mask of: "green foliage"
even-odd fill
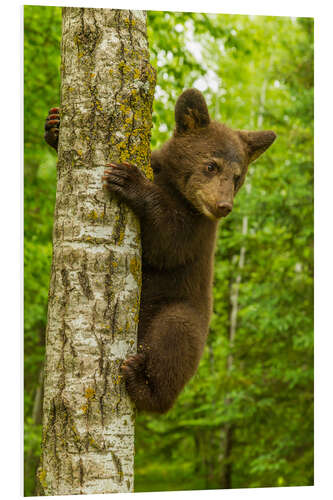
[[[212,116],[235,128],[256,129],[272,129],[279,135],[271,149],[250,168],[247,185],[252,189],[243,188],[237,197],[232,214],[222,222],[217,243],[214,292],[214,311],[208,343],[198,372],[188,385],[170,413],[159,417],[141,415],[137,417],[135,491],[143,491],[222,488],[230,485],[235,488],[270,486],[308,485],[313,484],[313,23],[311,19],[299,19],[252,16],[148,12],[151,59],[158,72],[154,109],[153,149],[163,143],[172,131],[174,102],[183,89],[194,86],[204,91]],[[61,27],[61,9],[56,7],[26,7],[25,12],[25,425],[25,493],[32,496],[34,485],[34,470],[38,460],[40,427],[31,419],[42,361],[51,257],[51,238],[56,177],[54,153],[43,143],[43,123],[48,109],[59,102],[59,47]],[[231,291],[238,275],[241,279],[239,287],[237,325],[234,343],[230,342]],[[244,269],[239,270],[239,256],[242,248],[246,249]],[[244,217],[248,217],[248,232],[242,233]]]
[[[43,141],[43,128],[48,109],[59,102],[61,14],[61,9],[54,7],[24,6],[24,186],[24,363],[25,367],[24,386],[24,414],[25,418],[24,435],[24,452],[25,456],[24,479],[25,495],[34,495],[35,473],[40,454],[41,426],[33,419],[33,411],[40,373],[44,356],[44,343],[46,322],[48,290],[52,250],[52,232],[56,182],[56,157]]]
[[[45,150],[41,141],[44,122],[49,108],[59,103],[59,92],[60,76],[59,72],[60,60],[61,16],[61,9],[56,7],[24,6],[24,143],[25,173],[31,170],[33,176],[45,154]]]

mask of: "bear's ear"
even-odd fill
[[[206,102],[201,92],[196,89],[188,89],[181,94],[176,103],[175,110],[176,132],[180,134],[188,132],[195,129],[205,127],[210,123],[210,119]]]
[[[238,132],[243,142],[245,142],[249,158],[249,164],[255,160],[270,147],[276,138],[276,134],[271,130],[265,131],[249,131],[243,130]]]

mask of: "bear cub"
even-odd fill
[[[244,131],[232,130],[225,125],[211,120],[204,97],[197,89],[188,89],[178,98],[175,108],[175,129],[171,138],[159,150],[152,152],[151,163],[154,174],[153,182],[147,179],[136,166],[125,163],[109,163],[106,167],[103,178],[104,185],[130,206],[140,219],[142,243],[142,286],[138,336],[138,353],[124,361],[122,369],[129,395],[139,410],[164,413],[172,407],[178,395],[196,371],[205,345],[212,308],[213,260],[218,220],[231,212],[234,198],[244,182],[249,164],[260,156],[275,140],[275,133],[271,131]],[[59,123],[59,108],[51,108],[45,126],[45,140],[57,150]]]

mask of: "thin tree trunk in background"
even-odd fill
[[[231,454],[232,450],[233,442],[234,427],[232,425],[228,424],[225,429],[224,436],[225,443],[224,448],[224,464],[222,474],[222,484],[223,489],[232,489],[232,469]]]
[[[230,322],[229,333],[229,345],[232,350],[232,346],[233,348],[236,333],[237,325],[238,307],[239,289],[242,277],[242,271],[244,267],[245,261],[245,257],[246,249],[245,244],[241,246],[238,262],[238,273],[234,282],[231,286],[230,302],[231,304]],[[248,216],[244,216],[242,220],[242,236],[245,237],[248,231]],[[233,356],[232,352],[230,352],[227,359],[227,371],[230,372],[233,366]],[[249,194],[252,186],[248,183],[245,187]]]
[[[120,370],[122,360],[135,352],[141,281],[141,256],[139,224],[133,213],[121,202],[109,199],[102,189],[102,177],[105,164],[110,161],[131,161],[148,173],[152,102],[156,75],[150,66],[146,28],[146,14],[141,11],[97,9],[63,8],[62,52],[61,123],[59,139],[58,177],[53,240],[53,255],[49,299],[46,345],[42,450],[41,463],[38,473],[40,495],[90,494],[133,491],[134,431],[134,409],[126,393]]]
[[[238,261],[238,268],[236,277],[230,288],[230,307],[231,305],[229,324],[229,348],[232,349],[234,345],[237,328],[237,322],[239,307],[239,292],[245,260],[246,248],[244,243],[240,250]],[[223,456],[222,479],[222,488],[228,489],[232,489],[232,464],[231,457],[234,438],[234,426],[229,423],[225,425],[223,436],[223,445],[224,451]],[[266,78],[263,83],[259,99],[259,108],[257,122],[257,129],[260,130],[263,123],[263,115],[266,98],[266,94],[268,82]],[[244,239],[248,233],[248,215],[242,217],[242,235]],[[227,359],[227,371],[229,375],[233,367],[234,360],[232,352],[229,352]],[[248,196],[251,191],[251,178],[249,174],[245,186]],[[226,405],[231,404],[228,398],[225,402]],[[271,68],[271,60],[268,67]],[[237,259],[236,255],[234,259],[235,263]]]
[[[238,263],[238,273],[235,280],[231,285],[230,290],[230,308],[229,331],[229,348],[232,349],[234,344],[237,326],[238,306],[239,289],[241,281],[245,260],[246,246],[242,245],[239,256]],[[231,456],[233,443],[234,427],[232,423],[227,423],[224,428],[223,438],[224,444],[222,475],[222,488],[227,489],[232,489],[232,467]],[[227,373],[230,374],[232,370],[234,358],[232,352],[229,352],[227,359]],[[245,237],[248,231],[248,216],[244,216],[242,220],[242,236]],[[250,183],[245,186],[249,193],[251,189]],[[225,400],[225,405],[229,405],[231,402],[229,398]],[[237,259],[233,259],[234,262]]]

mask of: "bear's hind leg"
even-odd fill
[[[202,323],[196,312],[192,307],[182,304],[174,304],[166,307],[153,318],[147,332],[145,332],[142,352],[125,361],[123,365],[123,372],[126,382],[128,393],[138,409],[153,412],[164,413],[169,410],[186,383],[195,373],[203,350],[207,328]]]

